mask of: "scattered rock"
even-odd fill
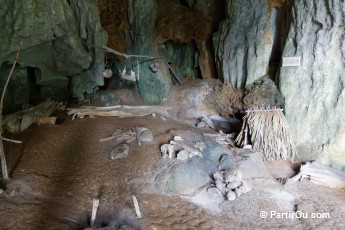
[[[111,152],[111,158],[112,160],[116,159],[127,158],[129,150],[129,144],[125,143],[124,143],[117,145]]]

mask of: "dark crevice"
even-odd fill
[[[187,1],[185,0],[179,0],[180,4],[181,5],[187,7],[189,7],[189,5]]]
[[[37,75],[39,74],[40,70],[36,68],[32,67],[27,67],[28,84],[29,90],[29,104],[32,105],[38,104],[37,103],[39,100],[40,102],[40,95],[41,89],[40,85],[37,84]]]

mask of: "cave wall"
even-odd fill
[[[285,100],[284,111],[291,128],[298,151],[302,159],[317,160],[328,165],[345,170],[345,120],[344,116],[345,108],[344,76],[345,70],[345,47],[344,43],[345,35],[345,2],[332,0],[319,1],[299,0],[260,0],[256,1],[234,0],[226,0],[226,19],[221,23],[218,32],[214,34],[214,43],[218,75],[236,87],[244,87],[263,77],[274,79]],[[282,57],[301,57],[301,66],[293,67],[281,67]]]
[[[73,0],[49,1],[29,0],[25,1],[17,0],[10,1],[0,0],[0,64],[13,62],[14,56],[19,42],[23,43],[18,63],[21,68],[32,67],[39,69],[39,74],[36,78],[36,83],[41,86],[42,97],[59,97],[58,92],[66,92],[69,86],[70,78],[73,95],[83,100],[85,93],[92,93],[96,87],[104,83],[102,73],[104,65],[103,57],[105,53],[100,49],[96,49],[86,44],[92,44],[96,46],[101,46],[106,44],[107,36],[100,23],[98,11],[94,0]]]
[[[176,67],[178,72],[182,73],[191,71],[187,70],[196,66],[200,72],[200,77],[205,78],[211,78],[216,76],[214,65],[214,61],[212,49],[210,45],[210,38],[213,32],[212,18],[206,16],[206,13],[197,8],[195,4],[182,4],[178,1],[158,0],[158,13],[156,23],[157,35],[158,43],[162,45],[161,47],[164,48],[164,44],[168,42],[174,42],[176,48],[178,49],[182,46],[192,48],[197,47],[196,51],[190,58],[194,58],[195,60],[194,66],[186,67],[187,66],[176,65],[179,59],[183,59],[185,56],[176,57],[178,50],[176,50],[175,54],[169,56],[176,59],[171,61]],[[175,44],[180,42],[181,46]],[[168,43],[166,49],[170,48]],[[210,9],[215,9],[215,7],[211,7]],[[170,51],[165,51],[162,52],[168,52]]]
[[[226,0],[226,19],[221,24],[217,33],[214,34],[213,39],[217,69],[220,78],[238,88],[251,84],[255,81],[268,74],[269,62],[276,33],[274,18],[276,14],[276,10],[269,7],[269,0],[258,0],[254,1],[240,0]]]
[[[345,85],[345,10],[345,1],[332,0],[318,1],[300,0],[296,0],[293,5],[292,14],[293,18],[285,47],[283,53],[283,57],[288,57],[301,56],[301,67],[282,67],[280,73],[280,89],[285,99],[285,114],[291,126],[299,152],[304,156],[319,159],[322,163],[330,164],[334,167],[345,169],[345,93],[344,89]]]
[[[132,0],[128,0],[128,21],[129,25],[127,29],[126,40],[128,45],[127,54],[142,55],[154,57],[159,57],[160,55],[158,49],[158,42],[155,36],[156,35],[155,26],[158,8],[155,0],[140,1]],[[163,63],[161,59],[156,59],[160,64],[160,69],[156,72],[152,72],[150,68],[150,63],[155,60],[151,58],[132,58],[128,60],[131,64],[133,71],[137,72],[137,61],[139,65],[139,76],[138,85],[140,92],[141,98],[144,102],[155,103],[159,103],[166,100],[170,97],[171,93],[172,80],[169,74],[167,66]]]
[[[130,0],[114,0],[108,6],[104,0],[72,0],[50,1],[28,0],[24,2],[19,0],[8,1],[0,0],[0,71],[2,80],[7,74],[19,43],[23,41],[18,67],[15,71],[13,81],[21,83],[9,87],[7,104],[13,104],[17,107],[28,103],[30,82],[26,77],[30,71],[34,74],[36,83],[41,86],[41,97],[55,96],[64,97],[70,89],[73,95],[81,100],[86,94],[93,93],[97,87],[103,85],[104,51],[89,44],[101,47],[107,43],[107,35],[101,24],[99,12],[110,10],[126,17],[124,21],[108,20],[107,16],[102,15],[103,27],[119,25],[118,30],[111,31],[111,37],[108,41],[108,45],[128,54],[152,56],[156,57],[161,55],[159,48],[166,42],[178,42],[182,44],[171,48],[165,47],[182,70],[186,70],[186,74],[194,75],[195,55],[195,48],[188,45],[193,39],[200,53],[207,44],[205,42],[212,32],[218,29],[213,35],[213,46],[218,77],[237,87],[245,87],[264,77],[274,79],[285,99],[285,114],[289,122],[300,154],[308,159],[317,159],[338,168],[345,168],[345,95],[344,90],[345,54],[345,15],[344,0],[311,1],[307,0],[258,0],[254,1],[240,0],[209,1],[201,0],[173,1],[175,5],[184,2],[185,6],[176,8],[175,14],[180,10],[189,15],[199,15],[202,20],[187,20],[181,16],[174,18],[179,23],[171,24],[170,18],[159,20],[160,8],[159,4],[171,2],[166,0],[150,0],[146,1]],[[126,66],[139,73],[138,86],[143,102],[158,103],[170,98],[171,93],[172,78],[166,65],[159,58],[160,68],[156,73],[149,68],[153,58],[131,58],[119,66]],[[301,67],[280,67],[281,57],[301,56]],[[225,7],[225,19],[218,25],[224,14],[216,14],[223,3]],[[212,49],[208,47],[204,57],[210,61],[208,54]],[[199,56],[199,65],[201,72],[205,72]],[[184,23],[187,27],[175,27]],[[186,54],[186,63],[181,62]],[[208,72],[204,77],[212,77]],[[183,66],[188,62],[190,66]]]

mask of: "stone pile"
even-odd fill
[[[222,196],[227,200],[234,200],[238,197],[245,193],[249,192],[252,188],[243,180],[242,173],[240,170],[232,169],[234,170],[222,171],[216,171],[213,175],[213,177],[214,181],[212,182],[210,187],[206,190],[210,193]]]

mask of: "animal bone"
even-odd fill
[[[197,149],[181,141],[170,141],[170,144],[174,145],[178,145],[177,146],[186,150],[189,152],[190,152],[197,156],[202,157],[203,157],[202,152]]]
[[[163,156],[163,158],[169,157],[170,158],[174,157],[173,156],[174,150],[174,145],[170,144],[163,144],[161,147],[161,152]]]

